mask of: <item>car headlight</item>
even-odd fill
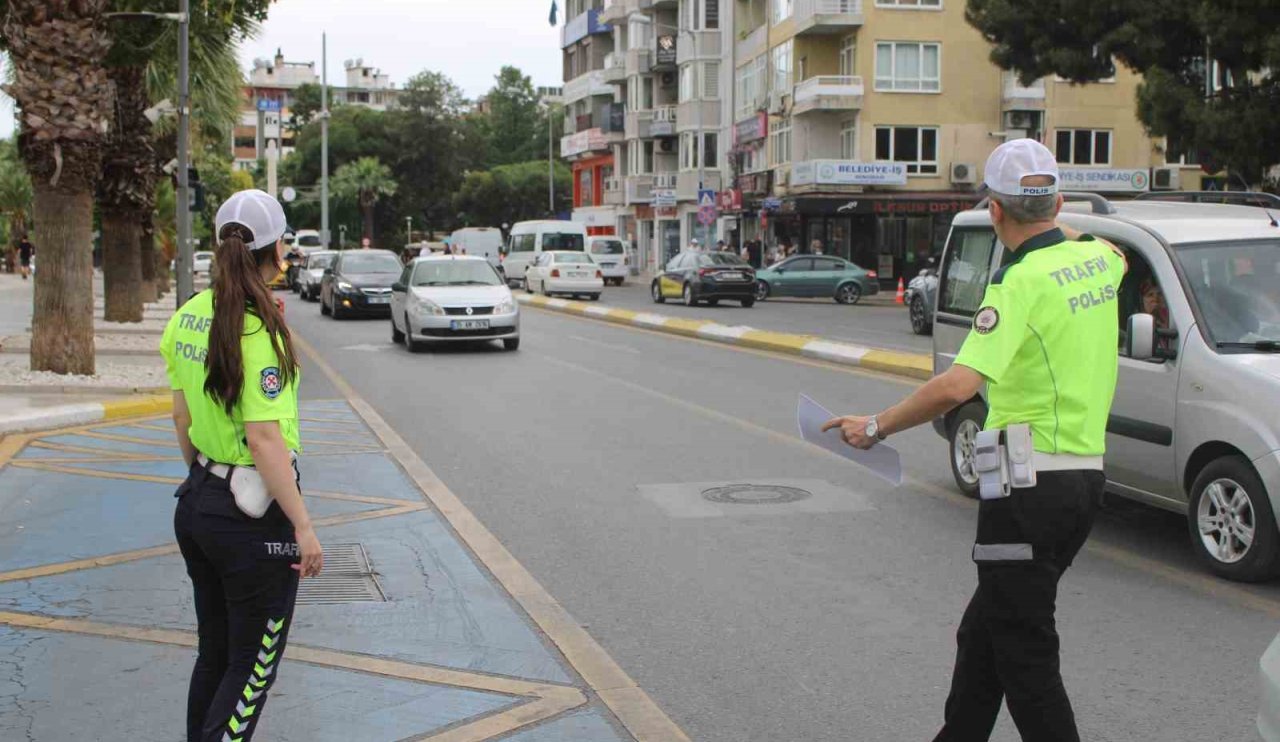
[[[516,311],[516,305],[512,298],[507,298],[500,302],[495,309],[495,314],[509,314]]]
[[[350,283],[343,281],[338,281],[336,285],[338,290],[342,292],[351,292],[354,288]]]
[[[441,306],[429,299],[419,299],[414,306],[414,312],[419,315],[426,316],[442,316],[446,314]]]

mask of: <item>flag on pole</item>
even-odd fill
[[[557,5],[556,0],[552,0],[549,18],[549,22],[551,26],[557,26]]]

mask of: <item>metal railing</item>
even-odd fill
[[[794,16],[797,20],[818,15],[860,15],[862,11],[862,0],[795,0]]]
[[[861,96],[865,93],[861,76],[822,75],[809,78],[796,85],[793,94],[793,101],[797,103],[822,96]]]

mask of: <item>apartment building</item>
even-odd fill
[[[233,153],[236,168],[251,169],[274,147],[282,159],[294,150],[294,132],[288,127],[295,90],[305,84],[319,85],[321,80],[315,62],[288,62],[279,49],[273,59],[256,59],[242,92],[240,119],[233,132]],[[400,92],[388,76],[376,68],[366,65],[362,59],[344,61],[345,85],[329,87],[330,105],[357,105],[384,111],[393,105]]]

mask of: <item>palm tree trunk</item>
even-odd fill
[[[149,303],[157,301],[161,295],[160,279],[157,268],[154,232],[150,217],[148,215],[139,226],[139,250],[141,262],[142,282],[141,292],[143,301]]]
[[[371,246],[373,241],[374,219],[374,203],[362,203],[363,229],[363,236],[369,239]]]
[[[31,370],[68,374],[95,374],[92,263],[92,225],[93,203],[92,189],[85,188],[76,193],[69,193],[40,179],[34,185],[34,218],[37,229],[34,242],[38,253],[38,268],[35,277],[32,323]]]
[[[141,223],[151,215],[148,194],[154,192],[153,152],[150,125],[144,114],[147,103],[144,65],[110,67],[108,73],[115,87],[114,123],[107,137],[98,200],[102,229],[104,292],[104,320],[116,322],[141,322],[146,298],[143,288],[143,272],[141,250]]]
[[[141,322],[143,317],[142,272],[140,242],[141,236],[137,218],[131,210],[114,207],[108,208],[104,207],[100,209],[102,232],[102,263],[104,283],[104,319],[109,322]]]

